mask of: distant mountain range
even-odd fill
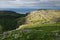
[[[39,9],[43,9],[44,11],[44,9],[51,10],[49,9],[54,10],[60,10],[60,7],[54,7],[56,6],[51,7],[47,6],[49,7],[45,7],[37,8],[0,8],[0,10],[4,10],[8,11],[6,10],[12,11],[16,11],[18,13],[24,14],[28,12],[34,11]]]

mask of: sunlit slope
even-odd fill
[[[26,18],[26,23],[44,23],[53,21],[55,19],[59,19],[60,17],[60,11],[58,10],[36,10],[38,11],[34,11],[30,12],[30,13]]]
[[[38,27],[44,26],[49,25],[47,26],[53,25],[51,26],[57,26],[57,25],[55,25],[58,23],[58,24],[59,27],[60,22],[59,24],[60,20],[60,10],[35,10],[37,11],[33,11],[28,14],[25,18],[26,20],[25,25],[20,26],[19,29],[27,28]],[[55,23],[56,23],[56,24],[53,24]]]

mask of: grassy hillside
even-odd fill
[[[11,30],[13,31],[4,32],[4,33],[0,35],[0,39],[3,40],[60,40],[60,26],[56,26],[60,24],[51,24],[47,25],[46,23],[43,27],[43,23],[42,25],[35,24],[37,25],[32,25],[34,26],[30,25],[25,27],[25,29]],[[32,28],[26,28],[30,26]]]
[[[17,17],[18,18],[13,20],[13,21],[9,21],[9,20],[12,20],[10,19],[8,20],[9,22],[14,22],[10,24],[14,25],[14,27],[16,26],[17,27],[16,24],[14,24],[16,19],[17,20],[16,22],[17,22],[17,25],[20,26],[18,28],[15,29],[10,31],[8,31],[1,34],[0,34],[0,40],[60,40],[60,10],[36,10],[36,11],[33,11],[29,13],[27,16],[26,15],[22,17],[22,16]],[[1,20],[1,23],[3,23],[3,21]],[[7,21],[6,22],[4,21],[5,23],[7,23]],[[2,29],[2,27],[0,27],[1,29],[0,30]],[[9,28],[10,29],[12,26]],[[6,26],[8,28],[8,26]],[[4,26],[5,29],[5,26]],[[20,15],[20,14],[19,15]],[[26,16],[26,17],[25,17]],[[13,19],[13,18],[12,18]]]

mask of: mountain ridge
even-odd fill
[[[30,13],[26,18],[28,22],[29,18],[31,22],[32,21],[37,20],[35,21],[39,20],[42,21],[44,19],[47,21],[52,20],[56,18],[60,18],[60,11],[57,12],[57,10],[38,10],[34,11],[30,12]]]
[[[25,18],[25,24],[26,25],[19,26],[18,30],[19,29],[23,29],[25,27],[23,26],[27,26],[26,28],[27,28],[29,27],[27,25],[33,25],[38,24],[36,25],[43,24],[50,24],[59,23],[60,21],[60,10],[34,10],[36,11],[29,12],[27,16]]]

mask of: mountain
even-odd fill
[[[60,23],[60,10],[44,10],[46,9],[42,10],[39,9],[39,10],[32,11],[28,13],[28,14],[25,18],[25,25],[20,26],[20,29],[24,28],[28,28],[28,26],[31,27],[33,27],[31,25],[36,25],[34,26],[39,25],[48,24],[50,24],[48,25],[56,23]],[[47,25],[45,25],[45,26],[46,26]],[[29,26],[29,25],[30,25],[30,26]]]
[[[46,10],[45,8],[44,10],[40,10],[40,9],[39,10],[32,11],[25,14],[20,14],[13,11],[6,11],[6,10],[0,11],[0,28],[3,29],[2,31],[8,31],[8,30],[12,30],[17,28],[17,29],[28,28],[28,25],[29,27],[36,26],[36,25],[39,25],[40,26],[40,25],[44,25],[45,26],[45,24],[49,24],[50,25],[50,24],[59,23],[60,22],[60,10]],[[31,25],[33,25],[31,26]],[[30,25],[30,26],[29,25]],[[5,28],[6,27],[6,28]]]
[[[34,11],[30,12],[31,13],[27,16],[26,17],[26,23],[48,23],[55,19],[58,20],[56,19],[60,18],[60,11],[58,10],[38,10]]]
[[[60,40],[60,10],[40,10],[41,9],[29,12],[27,14],[19,14],[15,12],[10,11],[9,12],[8,11],[6,12],[6,11],[2,11],[2,12],[0,12],[2,14],[0,14],[0,40]],[[3,31],[1,32],[1,31]],[[2,32],[4,32],[2,33]],[[11,14],[10,14],[11,13]],[[23,15],[23,16],[22,16]]]
[[[0,32],[3,31],[3,32],[6,31],[12,30],[18,28],[18,20],[21,21],[22,22],[21,18],[22,20],[24,16],[25,18],[26,14],[20,14],[13,11],[9,11],[3,10],[5,11],[0,11]],[[21,22],[20,24],[22,24]],[[21,20],[19,20],[19,19],[20,19]]]

